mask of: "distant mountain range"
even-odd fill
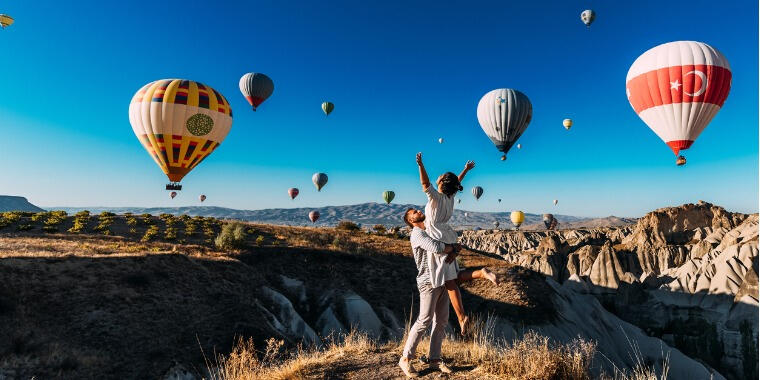
[[[54,207],[50,209],[63,210],[73,213],[86,209],[94,213],[105,211],[120,213],[130,212],[137,214],[148,213],[156,215],[161,213],[209,216],[219,218],[241,220],[267,224],[333,226],[343,220],[349,220],[366,227],[381,224],[387,226],[403,226],[402,215],[410,207],[423,208],[423,205],[363,203],[354,205],[317,207],[318,208],[287,208],[252,210],[242,210],[211,206],[161,207],[148,208],[134,207]],[[469,229],[477,227],[485,229],[494,227],[494,222],[498,221],[501,228],[512,228],[508,212],[476,212],[456,209],[449,223],[459,229]],[[561,215],[555,215],[560,224],[559,228],[574,228],[616,226],[635,223],[635,219],[613,217],[601,218],[589,218]],[[526,213],[522,229],[543,229],[542,215]],[[318,221],[312,225],[308,218],[308,213],[316,209],[321,215]]]

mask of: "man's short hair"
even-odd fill
[[[413,228],[414,227],[412,223],[408,220],[408,216],[410,212],[416,210],[413,208],[408,208],[404,214],[403,219],[406,224],[411,228]]]

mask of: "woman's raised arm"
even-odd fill
[[[465,167],[458,177],[460,183],[462,182],[465,176],[468,172],[470,170],[475,167],[475,163],[472,161],[467,161],[465,165]]]
[[[416,154],[416,161],[419,167],[420,181],[424,191],[425,190],[430,186],[430,183],[428,175],[424,167],[424,165],[422,161],[422,154],[421,152]]]

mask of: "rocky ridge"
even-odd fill
[[[499,255],[508,262],[538,271],[577,293],[594,295],[606,308],[622,319],[642,328],[650,335],[658,337],[711,366],[730,378],[738,379],[757,377],[758,253],[758,214],[731,213],[717,206],[702,202],[655,210],[642,217],[635,226],[581,230],[529,232],[463,231],[460,242],[475,250]]]

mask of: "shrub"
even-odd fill
[[[53,211],[48,213],[48,216],[44,223],[47,226],[56,226],[60,224],[66,219],[67,215],[68,214],[64,211]]]
[[[42,227],[43,231],[50,233],[53,233],[58,232],[58,228],[56,226],[50,225],[46,225]]]
[[[373,227],[374,231],[378,233],[378,234],[382,234],[386,233],[386,229],[384,225],[378,224],[374,226]]]
[[[2,213],[2,215],[3,219],[9,224],[11,224],[20,220],[21,215],[19,213],[13,212],[6,212]]]
[[[126,221],[127,225],[133,227],[137,225],[138,221],[135,217],[129,216],[127,218],[126,216]]]
[[[31,217],[31,221],[36,222],[40,221],[44,218],[46,218],[48,217],[48,213],[46,212],[40,212],[33,214]]]
[[[151,241],[159,232],[159,228],[154,225],[149,227],[146,231],[144,235],[141,239],[141,242],[146,242]]]
[[[340,230],[351,231],[356,231],[360,230],[360,227],[356,223],[346,220],[342,221],[340,221],[336,227],[336,229]]]
[[[346,252],[353,253],[358,251],[358,244],[352,241],[345,235],[338,234],[334,238],[332,243],[333,247],[339,250]]]
[[[140,219],[143,224],[147,225],[151,225],[153,224],[152,215],[148,213],[145,213],[140,215]]]
[[[19,231],[28,231],[32,229],[33,229],[33,225],[29,224],[20,224],[16,226],[18,232]]]
[[[115,214],[105,211],[98,216],[99,223],[93,230],[103,233],[105,235],[111,235],[110,227],[113,223]]]
[[[256,238],[255,244],[256,243],[257,246],[259,246],[263,244],[265,239],[264,236],[260,235]]]
[[[101,218],[106,217],[114,217],[115,215],[114,213],[106,211],[104,211],[99,214],[99,215]]]
[[[84,232],[87,226],[90,216],[90,212],[86,210],[79,212],[75,214],[74,221],[73,225],[68,231],[72,233],[77,233]]]
[[[244,247],[247,234],[245,230],[245,226],[241,223],[234,222],[236,223],[229,223],[224,225],[221,232],[216,238],[214,242],[217,248],[225,250],[239,249]]]
[[[165,234],[165,239],[168,240],[175,240],[177,237],[177,229],[173,227],[170,227],[166,229]]]

